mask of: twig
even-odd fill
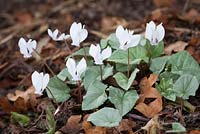
[[[6,37],[0,41],[0,45],[5,43],[13,38],[18,32],[19,31],[15,31],[13,32]]]
[[[189,5],[190,1],[191,0],[186,0],[186,2],[185,2],[182,14],[184,14],[186,11]]]
[[[89,30],[90,33],[97,36],[97,37],[102,38],[106,38],[107,36],[107,35],[101,32],[100,32],[93,30]]]
[[[55,75],[55,74],[51,68],[50,68],[46,62],[46,59],[45,61],[37,51],[33,49],[35,53],[39,56],[42,61],[42,62],[47,68],[51,73],[54,77]]]
[[[128,114],[129,117],[139,120],[147,122],[145,121],[149,121],[150,120],[146,118],[135,114]]]

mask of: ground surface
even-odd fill
[[[51,41],[46,32],[49,27],[53,29],[57,28],[64,32],[69,31],[69,26],[75,21],[84,23],[89,31],[89,37],[84,43],[97,43],[104,37],[115,31],[116,27],[120,24],[134,30],[137,33],[144,33],[146,23],[152,20],[159,23],[162,22],[166,30],[166,34],[164,40],[166,49],[165,53],[170,54],[177,51],[186,50],[200,63],[200,2],[197,0],[183,0],[179,2],[175,0],[167,1],[156,0],[152,1],[148,0],[98,0],[69,0],[65,1],[59,0],[37,0],[33,1],[19,0],[14,0],[10,1],[0,1],[0,105],[0,133],[17,133],[42,133],[47,131],[41,126],[44,116],[44,110],[46,105],[54,104],[44,95],[40,100],[34,101],[36,104],[31,103],[28,107],[21,101],[8,102],[6,95],[9,93],[14,93],[16,89],[21,90],[25,90],[30,89],[32,84],[30,80],[31,73],[35,70],[48,72],[48,70],[42,63],[37,61],[36,58],[25,60],[19,52],[19,49],[17,44],[20,37],[26,37],[35,39],[39,42],[39,46],[38,50],[45,59],[54,72],[57,73],[65,67],[64,58],[70,54],[65,44],[60,43],[56,44],[55,42]],[[192,114],[186,110],[180,111],[180,105],[171,103],[166,101],[160,118],[161,122],[181,121],[184,124],[188,131],[196,129],[200,129],[200,88],[194,97],[190,97],[189,102],[196,107],[196,111]],[[88,113],[80,111],[80,107],[75,107],[78,105],[76,99],[73,98],[61,105],[62,109],[56,117],[57,123],[56,130],[60,130],[64,133],[84,133],[80,123],[81,117],[75,117],[74,122],[79,125],[67,124],[67,120],[74,115],[85,115]],[[18,123],[11,123],[9,111],[16,111],[21,113],[28,114],[31,118],[31,123],[25,127],[21,127]],[[136,112],[136,115],[132,114],[134,122],[132,125],[134,131],[138,130],[150,120]],[[168,47],[177,41],[181,41],[173,48]],[[117,133],[115,130],[109,129],[106,133]],[[71,52],[76,49],[70,46]],[[180,47],[183,43],[186,43],[185,47]],[[129,133],[125,131],[124,133]]]

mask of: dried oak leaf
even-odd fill
[[[147,134],[156,134],[160,132],[158,132],[161,127],[161,126],[158,120],[158,116],[156,116],[158,115],[154,116],[151,120],[147,122],[147,123],[144,127],[140,128],[143,129],[147,131]]]
[[[23,98],[26,103],[29,99],[30,98],[30,94],[34,94],[34,93],[35,90],[33,86],[29,88],[25,91],[17,90],[16,89],[15,94],[11,93],[9,93],[7,94],[7,98],[11,101],[16,101],[19,97]]]
[[[15,93],[16,94],[10,93],[8,93],[7,96],[8,100],[12,101],[15,103],[13,104],[17,109],[19,111],[26,111],[30,108],[34,108],[37,104],[37,100],[35,95],[34,93],[35,89],[32,87],[29,88],[25,91],[16,90]]]
[[[84,120],[82,123],[82,128],[84,129],[85,133],[86,134],[108,134],[106,132],[107,128],[103,127],[94,126],[93,127],[91,123],[87,121],[87,119],[89,115],[86,115],[83,120]]]
[[[170,55],[174,50],[174,52],[178,52],[183,51],[188,44],[187,42],[182,41],[178,41],[176,42],[171,44],[166,47],[164,51],[165,51],[165,54]]]
[[[151,74],[149,78],[147,80],[147,77],[144,77],[141,81],[139,86],[141,91],[140,98],[139,97],[138,103],[135,108],[137,110],[146,116],[146,117],[151,118],[155,116],[157,114],[162,110],[162,97],[158,91],[153,87],[151,86],[156,82],[157,78],[157,75],[155,74]],[[148,104],[145,103],[145,99],[149,99],[147,98],[151,99],[150,98],[156,99]]]
[[[6,97],[2,97],[1,95],[0,100],[0,108],[1,106],[4,111],[10,113],[8,112],[12,112],[16,111],[15,107],[11,105],[11,104],[7,98]]]
[[[81,117],[83,116],[80,115],[72,115],[68,120],[65,126],[64,125],[61,129],[62,132],[72,134],[76,134],[80,131],[82,127],[80,121],[81,121]]]

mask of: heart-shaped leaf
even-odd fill
[[[109,87],[109,99],[115,106],[119,111],[122,116],[126,114],[132,109],[139,97],[136,91],[134,90],[126,91],[126,92],[119,89],[120,88]]]
[[[107,87],[107,86],[100,82],[96,80],[96,81],[91,84],[88,89],[86,94],[83,99],[82,106],[82,110],[90,110],[98,107],[104,103],[107,99],[107,95],[105,91]]]
[[[113,127],[118,126],[120,121],[121,121],[122,118],[118,110],[113,108],[105,107],[96,112],[92,114],[88,117],[87,121],[91,121],[94,125],[98,126],[107,127]]]
[[[183,75],[175,82],[174,87],[173,86],[175,93],[176,91],[176,95],[184,99],[188,99],[189,97],[189,96],[193,95],[191,96],[195,96],[195,93],[199,86],[199,84],[197,78],[194,76],[189,74],[185,74]]]
[[[85,89],[86,90],[88,90],[88,88],[90,85],[91,84],[95,81],[97,80],[100,81],[100,74],[101,76],[100,71],[100,67],[98,66],[91,66],[89,67],[88,67],[85,73],[84,81],[83,82]],[[104,80],[113,74],[113,67],[108,65],[109,66],[103,66],[102,68],[103,80]]]
[[[131,74],[131,75],[129,79],[126,77],[127,76],[120,72],[117,73],[113,76],[120,87],[124,89],[124,90],[128,90],[133,82],[136,76],[137,72],[138,72],[140,71],[136,68]]]
[[[57,102],[63,102],[68,99],[70,98],[70,92],[69,94],[70,90],[69,87],[61,80],[56,76],[55,76],[51,78],[49,82],[47,87],[48,87],[49,90],[46,90],[47,94],[49,98],[53,98],[51,94],[52,93]],[[49,91],[50,89],[51,93]]]

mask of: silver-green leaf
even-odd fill
[[[114,77],[118,85],[125,90],[128,90],[133,82],[136,76],[137,72],[139,72],[139,69],[136,68],[131,74],[130,78],[129,79],[125,76],[127,75],[124,75],[124,74],[120,72],[116,73],[113,77]]]
[[[93,82],[97,80],[100,81],[100,67],[98,66],[92,66],[88,67],[85,73],[84,78],[83,85],[84,83],[85,90],[88,90],[88,88]],[[103,66],[102,70],[103,70],[102,72],[103,76],[103,80],[104,80],[113,74],[113,67],[108,65],[109,66]]]
[[[52,93],[55,98],[57,102],[63,102],[68,99],[70,98],[70,92],[69,94],[70,90],[69,87],[61,80],[56,76],[55,76],[51,78],[49,82],[47,87],[48,87],[49,90],[46,90],[48,97],[53,98],[51,94]],[[50,89],[51,93],[49,91]]]
[[[122,118],[118,110],[113,108],[105,107],[96,112],[92,114],[88,117],[87,121],[91,121],[94,125],[104,127],[114,127],[119,125],[119,121],[120,122]]]
[[[121,90],[118,88],[113,87],[109,87],[109,99],[115,106],[119,111],[122,116],[126,114],[132,109],[139,97],[136,91],[134,90],[126,91],[126,92]]]
[[[97,81],[93,82],[94,83],[90,85],[85,96],[84,96],[82,104],[82,110],[90,110],[98,107],[104,103],[107,99],[107,95],[105,91],[107,87],[107,86],[100,82],[96,80]]]
[[[176,95],[184,99],[188,99],[190,95],[191,96],[194,96],[197,89],[198,89],[199,85],[199,83],[196,77],[197,76],[194,76],[189,74],[185,74],[183,75],[175,82],[174,87],[173,86],[175,93],[176,91]]]
[[[169,130],[165,132],[167,133],[181,133],[186,132],[186,128],[179,123],[177,122],[173,122],[172,125],[172,130]]]

